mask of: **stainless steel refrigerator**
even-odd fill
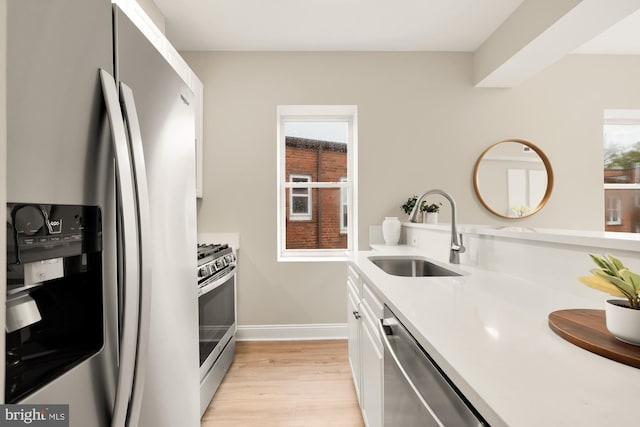
[[[118,7],[105,0],[9,0],[7,11],[7,290],[5,403],[69,404],[70,426],[195,426],[199,424],[198,327],[196,252],[195,142],[193,94],[164,58]]]

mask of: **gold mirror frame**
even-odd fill
[[[496,142],[483,151],[477,160],[474,167],[473,180],[474,190],[479,201],[489,212],[501,218],[508,219],[519,219],[528,217],[539,211],[547,202],[550,197],[554,183],[554,177],[552,168],[548,158],[542,150],[532,143],[526,140],[513,138],[515,139],[507,139]],[[508,142],[514,142],[522,144],[532,149],[541,159],[545,167],[547,175],[547,187],[542,199],[535,208],[520,216],[510,216],[504,215],[494,210],[485,200],[481,194],[479,186],[479,179],[478,175],[481,161],[489,151],[499,145]]]

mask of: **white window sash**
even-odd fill
[[[284,188],[348,188],[349,184],[345,182],[312,182],[314,181],[306,182],[292,182],[288,181],[283,184]]]
[[[307,182],[293,182],[289,181],[289,183],[297,185],[289,188],[298,188],[307,189],[307,194],[294,194],[293,191],[289,191],[289,218],[293,221],[297,221],[312,220],[312,191],[307,185],[311,180],[311,175],[295,174],[290,174],[290,180],[297,179],[307,179]],[[294,198],[305,198],[307,201],[307,212],[294,212]],[[298,186],[297,184],[302,184],[302,186]]]
[[[277,201],[279,216],[277,226],[277,261],[339,261],[348,260],[351,253],[357,250],[357,162],[357,106],[315,105],[317,106],[279,106],[277,110],[277,137],[278,145],[277,168],[278,172],[277,177]],[[284,130],[284,123],[294,121],[328,121],[348,121],[347,164],[347,170],[348,178],[346,182],[325,182],[291,183],[286,180],[286,150]],[[349,201],[347,214],[350,222],[347,232],[347,249],[286,249],[286,209],[285,200],[287,188],[327,188],[348,189]]]

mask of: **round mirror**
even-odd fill
[[[476,162],[474,170],[474,187],[477,197],[484,207],[492,213],[502,218],[515,219],[526,217],[532,215],[543,207],[549,198],[553,187],[553,173],[549,160],[540,149],[530,142],[519,139],[510,139],[497,142],[485,150],[480,156]]]

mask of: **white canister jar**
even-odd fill
[[[401,223],[397,217],[386,217],[382,224],[383,237],[386,245],[397,245],[399,241],[400,237],[401,227]]]

